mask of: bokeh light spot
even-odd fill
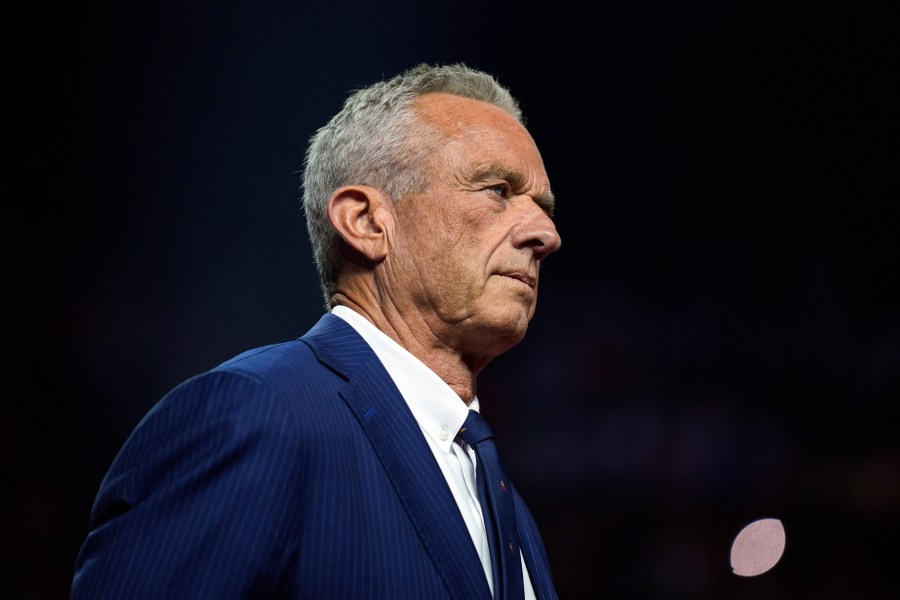
[[[767,518],[755,521],[749,524],[740,531],[733,542],[731,550],[731,566],[734,573],[740,576],[757,576],[771,569],[780,560],[785,548],[786,538],[783,526],[779,519]]]

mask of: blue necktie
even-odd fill
[[[524,596],[519,540],[510,483],[501,465],[491,429],[477,411],[470,410],[459,434],[460,438],[471,446],[476,453],[477,461],[476,479],[490,548],[494,580],[494,598],[498,600],[522,600]]]

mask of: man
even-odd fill
[[[551,217],[554,201],[541,157],[510,94],[488,75],[463,65],[421,66],[353,93],[337,115],[314,135],[307,152],[304,176],[304,208],[329,313],[299,340],[252,350],[181,384],[152,409],[129,438],[102,483],[92,513],[92,528],[77,559],[72,598],[490,598],[556,598],[545,552],[533,520],[513,488],[500,476],[498,497],[509,501],[510,542],[488,542],[505,535],[502,506],[482,498],[495,461],[477,451],[481,443],[461,438],[477,417],[476,377],[492,359],[520,342],[535,311],[540,262],[561,245]]]

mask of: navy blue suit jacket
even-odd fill
[[[177,386],[148,413],[125,443],[102,482],[91,515],[91,529],[77,557],[72,599],[205,598],[422,599],[490,599],[490,593],[481,563],[450,490],[411,412],[374,352],[345,321],[327,313],[302,339],[249,351]],[[556,599],[543,546],[532,517],[516,493],[522,551],[539,599]]]

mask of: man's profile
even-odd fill
[[[540,598],[556,598],[546,554],[534,519],[492,455],[490,431],[478,416],[477,377],[489,362],[521,341],[536,308],[541,261],[561,246],[553,220],[554,199],[540,153],[524,125],[516,100],[489,74],[458,64],[438,66],[421,65],[352,93],[340,111],[312,137],[305,158],[303,207],[328,312],[299,339],[250,350],[180,384],[155,405],[126,441],[101,484],[91,515],[91,529],[76,561],[72,598]]]

